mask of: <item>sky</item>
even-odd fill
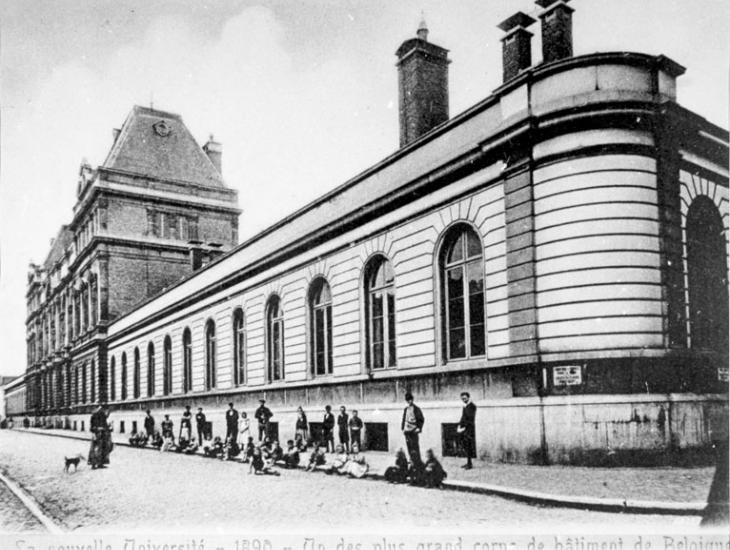
[[[430,30],[429,40],[450,50],[450,107],[452,117],[485,97],[501,83],[501,33],[495,25],[519,10],[536,17],[539,8],[530,0],[362,0],[216,1],[186,0],[3,0],[0,4],[0,352],[0,375],[21,374],[25,369],[25,290],[29,262],[43,262],[59,226],[71,220],[79,165],[84,158],[95,166],[102,163],[112,143],[112,128],[119,128],[135,103],[179,113],[201,145],[212,135],[223,144],[223,175],[227,185],[238,190],[241,213],[239,234],[242,241],[394,152],[398,147],[397,83],[394,52],[403,40],[413,37],[423,15]],[[603,51],[636,51],[669,56],[689,69],[678,81],[678,102],[727,129],[730,3],[725,0],[573,0],[574,55]],[[533,26],[533,62],[540,62],[539,25]]]

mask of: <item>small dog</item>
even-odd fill
[[[68,472],[71,465],[75,466],[74,467],[74,471],[76,471],[78,467],[80,461],[85,461],[84,457],[80,454],[79,454],[74,457],[64,457],[65,461],[65,467],[63,471]]]

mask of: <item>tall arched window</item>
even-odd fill
[[[87,401],[87,364],[85,363],[82,367],[82,403],[86,403]]]
[[[709,349],[728,354],[728,284],[726,262],[726,247],[724,229],[719,211],[710,198],[699,195],[692,203],[688,210],[686,224],[688,283],[691,347],[699,349]]]
[[[463,359],[485,355],[485,349],[484,273],[483,275],[482,244],[480,238],[471,227],[465,224],[460,224],[453,227],[446,235],[440,259],[440,272],[442,284],[442,293],[441,308],[443,323],[443,350],[446,360]]]
[[[283,312],[280,306],[280,298],[276,295],[272,295],[269,299],[266,309],[266,346],[268,373],[268,378],[269,382],[281,380],[284,378],[284,348],[283,344],[284,334],[284,329]]]
[[[90,402],[94,403],[96,400],[96,365],[94,360],[92,360],[90,366]]]
[[[121,394],[120,396],[122,400],[126,400],[128,396],[127,375],[128,377],[127,366],[127,359],[126,352],[123,352],[121,358]]]
[[[365,269],[366,319],[367,362],[370,369],[381,369],[396,366],[395,299],[394,274],[390,261],[383,256],[376,256],[369,261]]]
[[[110,361],[109,372],[109,380],[108,384],[109,392],[109,400],[112,401],[116,400],[116,389],[115,385],[116,379],[116,366],[115,357],[112,357]]]
[[[141,394],[141,374],[140,355],[139,348],[135,347],[134,351],[133,382],[133,398],[139,398]]]
[[[153,342],[149,342],[147,349],[147,396],[150,397],[155,394],[155,353],[154,346]]]
[[[330,288],[325,279],[320,277],[314,280],[310,287],[309,296],[310,330],[310,359],[311,371],[314,376],[332,374],[332,302]]]
[[[208,391],[216,387],[216,330],[214,320],[208,320],[205,327],[206,353],[206,367],[205,386]]]
[[[182,340],[183,352],[183,392],[187,392],[192,390],[192,349],[191,332],[189,328],[185,328],[183,334]]]
[[[234,360],[233,364],[234,370],[234,385],[240,385],[245,384],[245,371],[246,367],[245,362],[245,331],[243,309],[237,308],[234,313],[233,318],[233,326]]]
[[[164,338],[163,353],[163,395],[169,395],[172,391],[172,342],[169,335]]]

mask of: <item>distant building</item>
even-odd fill
[[[22,414],[25,410],[25,388],[22,376],[0,376],[0,422],[5,422],[7,418],[17,414]]]
[[[44,418],[78,419],[100,398],[111,402],[116,431],[130,431],[146,407],[160,413],[188,405],[205,407],[217,433],[223,430],[223,405],[230,401],[251,412],[262,397],[275,413],[273,428],[281,439],[293,436],[296,407],[305,407],[315,433],[324,404],[358,409],[365,422],[365,448],[391,451],[402,445],[400,424],[404,392],[413,392],[426,417],[421,445],[453,454],[460,391],[468,390],[478,404],[477,445],[479,456],[506,461],[587,463],[612,459],[641,460],[674,451],[703,448],[727,432],[728,296],[727,267],[728,195],[728,133],[676,103],[676,80],[685,69],[666,57],[624,52],[572,56],[571,8],[564,1],[541,0],[543,62],[532,65],[529,27],[535,21],[521,12],[503,21],[503,85],[465,112],[448,118],[448,51],[430,42],[425,24],[398,49],[401,148],[383,161],[190,275],[187,240],[219,241],[224,251],[235,242],[235,194],[223,187],[217,171],[192,142],[178,117],[135,107],[104,165],[95,171],[84,168],[74,220],[59,237],[45,265],[34,270],[29,283],[29,413]]]
[[[173,285],[211,259],[231,249],[237,242],[238,215],[237,193],[225,186],[221,176],[221,145],[211,140],[201,149],[178,115],[139,106],[134,108],[120,130],[114,130],[112,147],[103,164],[94,170],[85,162],[80,169],[76,202],[71,222],[60,230],[43,265],[32,265],[28,278],[27,303],[28,369],[26,375],[28,413],[38,414],[50,410],[70,415],[79,404],[107,399],[107,363],[106,338],[110,324],[147,300]]]

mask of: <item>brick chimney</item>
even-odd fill
[[[209,158],[212,163],[218,172],[222,175],[222,145],[214,140],[214,136],[211,134],[209,139],[207,143],[203,146],[203,150]]]
[[[506,33],[502,40],[503,48],[503,81],[506,82],[516,76],[523,70],[531,67],[531,41],[532,33],[526,30],[536,20],[522,12],[517,12],[497,26]]]
[[[548,63],[573,56],[572,37],[572,14],[574,10],[567,5],[567,0],[537,0],[536,4],[545,9],[539,16],[542,22],[542,42],[543,62]]]
[[[417,37],[406,40],[396,52],[398,58],[399,96],[400,146],[402,147],[415,140],[449,118],[448,93],[448,50],[428,42],[428,30],[423,20],[417,31]]]

